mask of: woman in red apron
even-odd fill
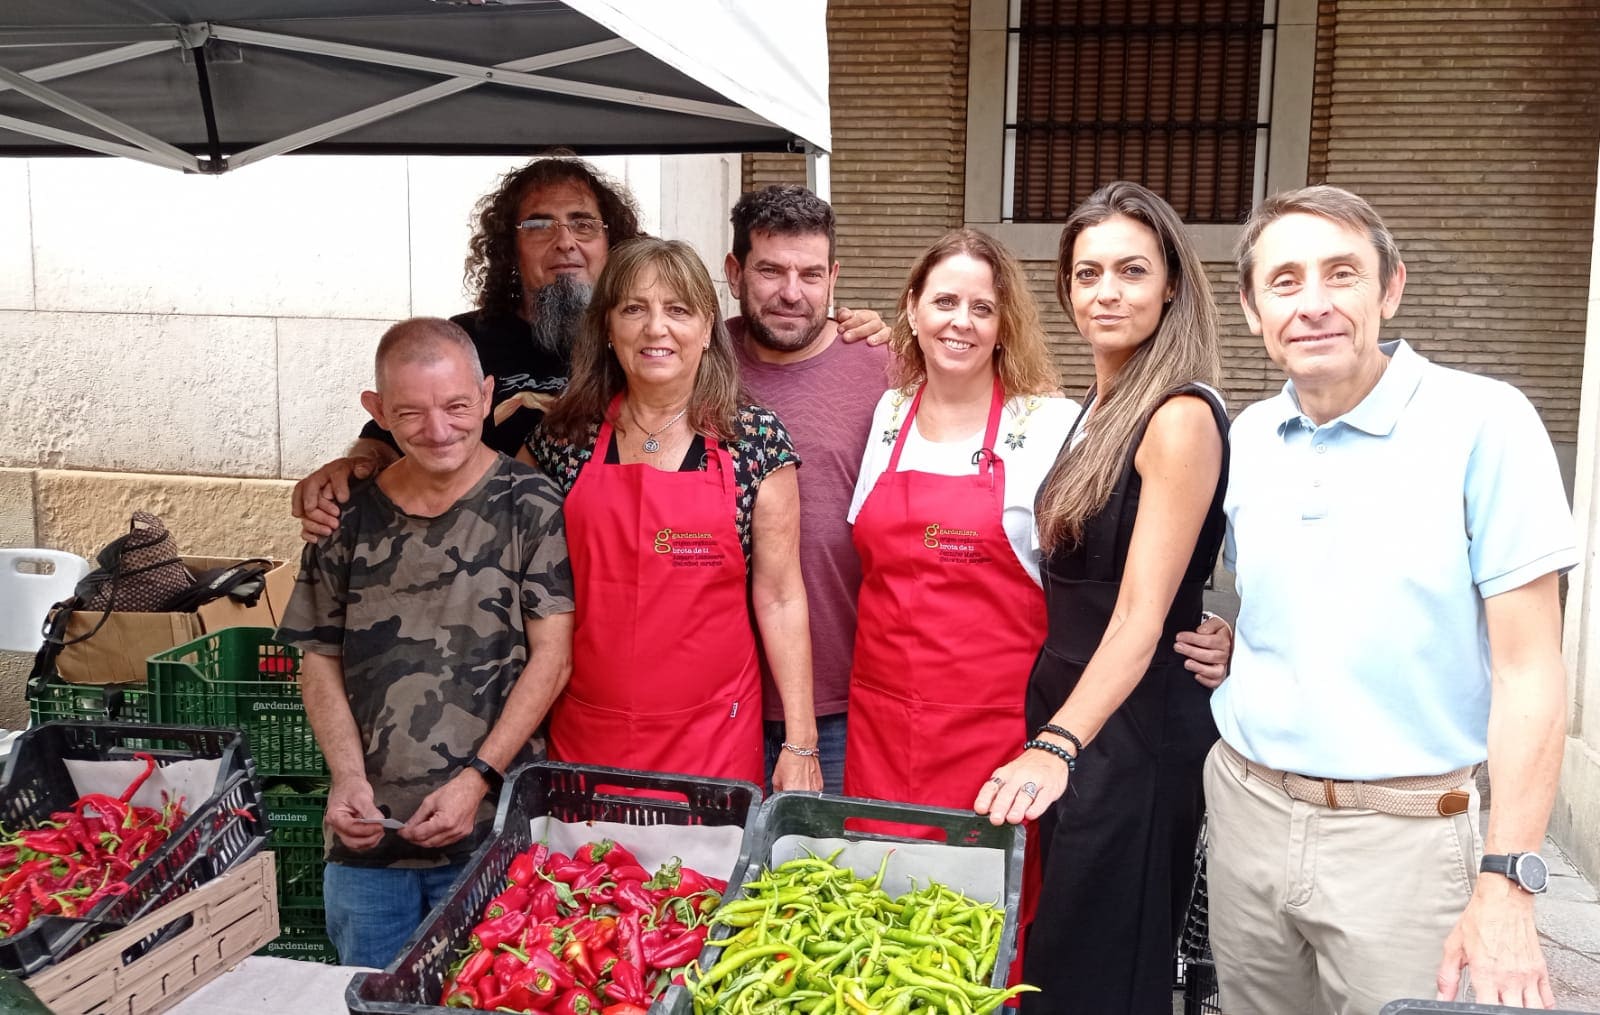
[[[531,458],[567,492],[564,513],[576,595],[573,677],[550,711],[548,752],[553,760],[763,782],[761,685],[752,612],[783,701],[789,745],[772,776],[777,789],[820,789],[812,705],[807,611],[798,558],[798,492],[794,470],[799,461],[778,420],[758,406],[740,406],[733,348],[721,321],[710,276],[691,247],[678,242],[642,238],[613,250],[595,288],[575,349],[569,386],[528,442]]]
[[[1045,633],[1045,611],[1036,576],[1018,556],[1032,560],[1031,503],[1038,482],[1053,459],[1076,407],[1056,396],[1059,384],[1031,296],[1015,261],[996,241],[976,231],[957,230],[925,252],[912,270],[893,340],[903,374],[879,406],[852,508],[853,536],[863,568],[850,696],[845,790],[848,794],[948,807],[970,807],[975,791],[1025,738],[1023,706],[1027,675]]]

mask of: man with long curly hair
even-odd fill
[[[637,206],[627,189],[580,158],[556,153],[505,174],[499,187],[479,200],[465,268],[466,287],[475,295],[478,309],[450,318],[472,337],[485,372],[494,378],[493,410],[484,423],[483,442],[508,455],[516,455],[551,400],[566,387],[570,346],[593,285],[614,246],[642,235]],[[334,531],[352,478],[364,478],[390,465],[400,454],[390,434],[370,420],[345,456],[328,463],[298,483],[292,494],[292,512],[302,520],[302,537],[312,542]],[[836,316],[842,341],[881,344],[889,333],[877,313],[839,308]]]

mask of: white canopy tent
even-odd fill
[[[186,172],[221,173],[285,152],[400,154],[529,154],[558,145],[588,155],[738,151],[805,151],[813,189],[828,197],[826,154],[830,147],[825,0],[792,0],[780,8],[762,0],[503,0],[487,3],[428,0],[7,0],[0,12],[0,155],[27,156],[96,153],[130,158]]]

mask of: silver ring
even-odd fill
[[[1003,785],[1004,781],[1000,776],[996,775],[991,777],[991,778],[988,782],[998,786],[999,785]]]
[[[1021,788],[1021,792],[1032,798],[1036,798],[1040,788],[1034,782],[1030,781],[1024,783]]]

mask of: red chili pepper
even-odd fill
[[[512,912],[524,912],[528,909],[529,895],[528,889],[518,886],[514,886],[502,892],[490,901],[485,911],[485,917],[497,917]]]
[[[481,950],[473,953],[465,960],[455,977],[457,984],[462,987],[475,987],[486,974],[491,974],[495,953],[488,950]]]
[[[444,1007],[457,1008],[477,1009],[481,1007],[479,994],[473,987],[457,985],[452,992],[443,998]]]
[[[555,1015],[588,1015],[592,1012],[599,1012],[602,1007],[597,997],[589,990],[580,984],[568,990],[558,998],[553,1009]]]
[[[590,949],[590,963],[597,970],[598,976],[602,980],[611,974],[613,968],[620,963],[620,959],[614,950],[609,947],[603,946]]]
[[[527,952],[528,963],[530,967],[546,972],[553,978],[561,990],[565,990],[573,986],[576,982],[574,971],[548,950],[540,947]]]
[[[554,921],[559,915],[557,888],[550,881],[541,880],[529,892],[528,911],[532,919],[540,921]]]
[[[644,966],[642,939],[643,932],[641,914],[637,912],[629,912],[617,920],[616,951],[623,963],[631,966],[637,971],[642,973]]]
[[[672,969],[686,964],[696,958],[702,950],[709,927],[701,926],[692,929],[652,949],[647,937],[645,943],[645,961],[652,967],[659,969]]]
[[[553,860],[547,866],[546,873],[552,878],[570,886],[575,886],[579,878],[593,869],[593,865],[574,860],[568,860],[558,863]],[[600,868],[603,876],[605,868]]]
[[[136,753],[133,758],[146,762],[145,771],[135,778],[117,799],[124,804],[128,803],[155,771],[157,763],[154,757],[146,753]]]
[[[616,917],[602,916],[581,920],[572,927],[573,935],[584,943],[588,948],[593,949],[609,946],[616,939],[617,923]]]
[[[588,984],[595,984],[598,978],[596,970],[590,959],[588,946],[578,936],[572,936],[561,948],[560,955],[572,970],[578,981]]]
[[[624,865],[640,866],[636,857],[624,846],[612,839],[607,838],[599,841],[585,844],[576,851],[575,858],[593,864],[603,863],[612,868]]]
[[[502,943],[516,940],[528,923],[528,913],[519,910],[485,920],[473,928],[470,939],[471,944],[492,954]]]
[[[550,973],[542,969],[527,967],[520,971],[509,984],[505,996],[509,1007],[522,1009],[543,1008],[556,1000],[562,990]]]
[[[630,881],[644,882],[650,880],[651,874],[642,867],[636,864],[611,865],[612,877],[619,882]]]
[[[644,1001],[632,1002],[619,1002],[602,1008],[601,1015],[647,1015],[647,1009]]]
[[[604,989],[607,998],[613,1001],[644,1005],[649,1003],[644,984],[642,972],[629,963],[619,961],[613,970],[611,982]]]
[[[524,852],[515,855],[508,866],[507,875],[507,881],[510,886],[526,888],[534,881],[538,870],[538,865],[534,862],[532,852]]]
[[[656,908],[656,900],[643,886],[641,881],[622,881],[617,884],[614,902],[622,911],[643,914],[653,914]]]

